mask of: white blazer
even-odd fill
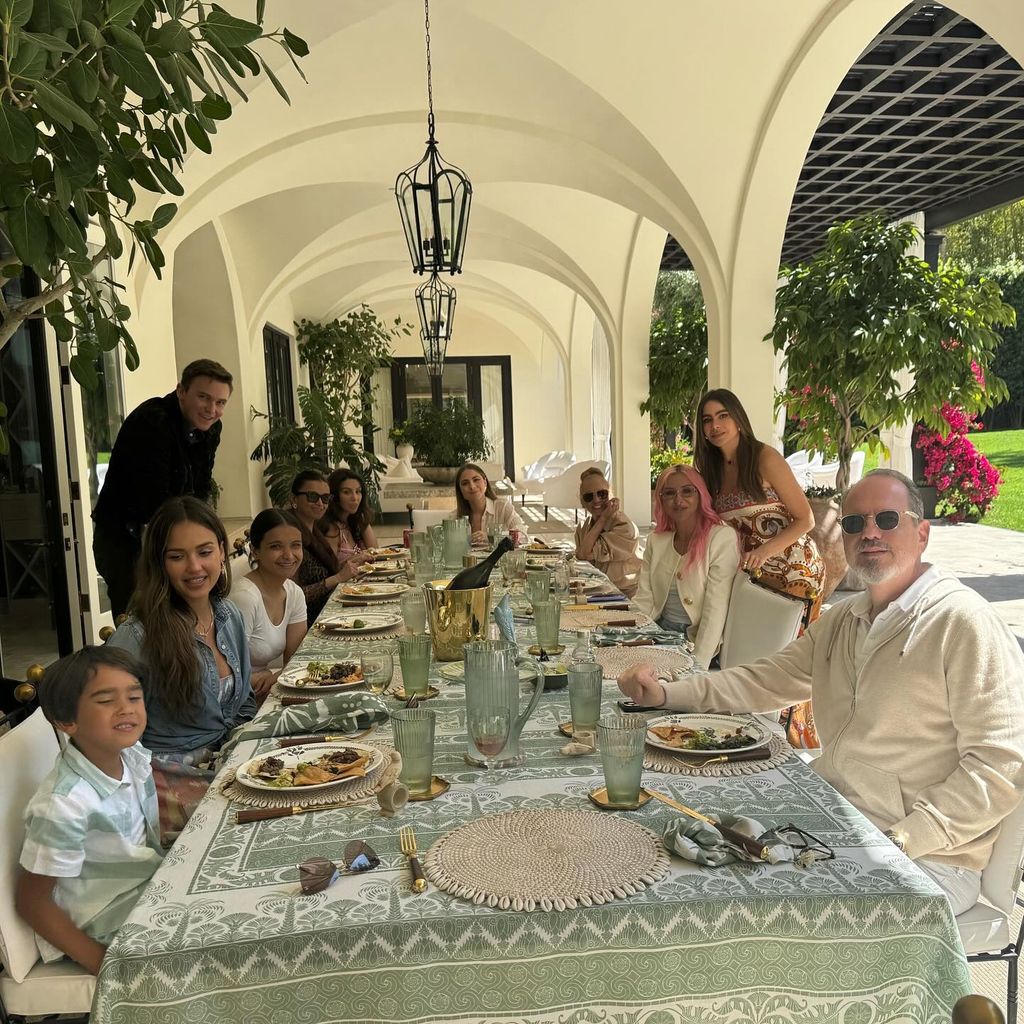
[[[524,545],[529,542],[528,532],[523,521],[516,511],[513,503],[509,498],[499,497],[495,499],[485,498],[485,510],[482,517],[481,529],[485,532],[494,525],[502,526],[509,531],[516,530],[520,531]],[[456,508],[446,518],[456,518],[459,514]]]
[[[686,556],[680,557],[674,548],[674,532],[650,533],[647,540],[635,603],[640,610],[655,620],[661,615],[667,600],[670,586],[675,582],[681,603],[691,621],[686,634],[695,645],[694,658],[705,669],[720,647],[727,615],[733,582],[740,560],[737,533],[732,527],[722,524],[711,527],[704,556],[679,579],[675,578],[676,569],[685,563]]]

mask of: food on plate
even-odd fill
[[[695,729],[679,725],[666,724],[649,727],[648,732],[668,746],[683,750],[711,751],[737,749],[749,746],[757,742],[757,738],[746,733],[742,725],[733,730],[707,728]]]
[[[307,686],[330,686],[361,681],[363,677],[360,665],[354,662],[332,663],[313,661],[306,666],[306,675],[296,681],[293,685],[300,687]]]
[[[371,584],[363,584],[361,585],[347,585],[342,587],[342,593],[357,596],[377,593],[375,586]]]
[[[289,768],[280,757],[273,756],[267,757],[252,768],[250,775],[273,787],[285,787],[317,785],[363,775],[370,756],[369,752],[348,748],[344,748],[327,752],[313,761],[301,761]]]

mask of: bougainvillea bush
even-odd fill
[[[942,432],[919,428],[915,433],[915,445],[923,454],[925,481],[937,489],[937,513],[953,523],[978,521],[985,515],[997,495],[1002,481],[999,472],[977,449],[967,434],[983,428],[975,416],[946,402],[941,408],[941,416],[948,426],[948,431]]]

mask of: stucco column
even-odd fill
[[[575,294],[571,318],[570,351],[570,382],[571,404],[570,412],[571,422],[570,446],[579,461],[585,461],[595,458],[593,437],[592,356],[595,317],[589,305],[579,296]]]

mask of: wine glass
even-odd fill
[[[394,668],[393,655],[388,652],[381,651],[372,653],[363,654],[360,659],[363,678],[370,690],[375,694],[382,694],[392,682]]]
[[[512,722],[512,710],[506,705],[491,705],[485,704],[467,708],[467,725],[470,738],[477,751],[481,754],[485,767],[490,768],[496,763],[495,759],[508,743]]]

